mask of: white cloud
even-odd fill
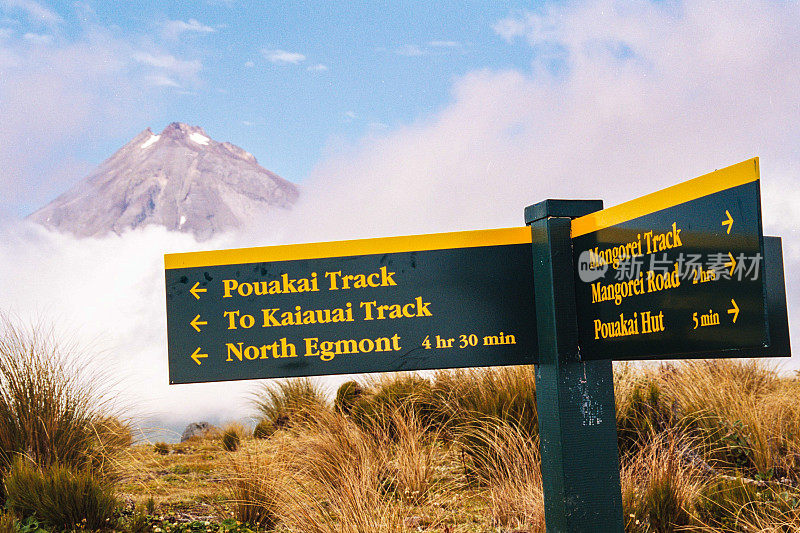
[[[411,57],[418,57],[422,56],[427,55],[427,51],[414,44],[408,44],[392,49],[393,53],[400,56]]]
[[[202,67],[202,63],[198,60],[181,60],[170,54],[152,54],[144,52],[136,52],[132,56],[134,60],[142,64],[184,75],[193,75],[200,71]]]
[[[158,89],[178,86],[189,87],[198,82],[199,70],[203,67],[199,61],[183,61],[158,49],[142,52],[140,39],[121,36],[116,32],[87,24],[76,36],[55,32],[56,38],[49,42],[38,33],[4,32],[0,47],[0,118],[0,167],[4,170],[0,183],[0,213],[12,210],[31,209],[52,197],[85,172],[85,162],[58,155],[71,143],[86,142],[87,135],[97,138],[119,135],[119,124],[135,124],[163,104],[163,98],[176,96],[177,91]]]
[[[432,47],[447,48],[457,48],[461,46],[461,43],[457,41],[440,40],[429,41],[428,45]]]
[[[48,34],[26,33],[22,36],[24,40],[31,43],[35,45],[42,45],[51,44],[53,41],[53,36]]]
[[[167,252],[195,250],[201,247],[191,236],[152,227],[118,236],[80,239],[20,223],[0,226],[0,268],[6,275],[0,277],[0,289],[4,295],[1,311],[20,318],[24,322],[41,321],[51,323],[58,337],[71,339],[99,357],[115,377],[116,390],[121,393],[120,405],[129,405],[126,416],[153,417],[165,422],[178,425],[211,417],[238,418],[250,412],[245,392],[253,388],[253,382],[168,386],[164,301],[163,254]],[[217,239],[201,246],[230,247],[234,241]]]
[[[184,33],[195,33],[204,34],[213,33],[217,30],[209,26],[205,25],[194,19],[189,19],[188,21],[176,20],[168,20],[162,24],[162,34],[165,38],[173,40],[177,39]]]
[[[187,84],[195,84],[199,72],[202,68],[202,63],[198,60],[182,60],[170,54],[160,53],[155,54],[139,51],[132,54],[133,61],[151,68],[154,72],[149,72],[145,78],[149,85],[155,87],[183,87]]]
[[[314,72],[324,72],[329,70],[329,66],[322,64],[317,64],[307,67],[308,72],[309,71]]]
[[[246,61],[244,64],[245,67],[249,68],[253,68],[255,65],[256,64],[252,61]]]
[[[178,82],[171,78],[167,76],[161,75],[149,75],[145,78],[149,85],[157,87],[171,87],[180,88],[181,86]]]
[[[498,21],[493,25],[493,30],[506,41],[510,43],[514,41],[517,37],[528,35],[538,31],[538,22],[541,20],[535,14],[528,12],[524,12],[513,15]]]
[[[306,60],[306,56],[300,53],[287,51],[278,49],[273,50],[263,49],[261,52],[264,57],[273,64],[283,65],[298,64]]]
[[[30,21],[49,27],[53,27],[64,21],[58,14],[51,10],[32,0],[0,0],[0,9],[11,11],[18,10],[24,12]]]
[[[53,159],[53,148],[63,145],[65,139],[79,138],[90,129],[96,133],[108,134],[113,131],[110,125],[129,118],[125,111],[132,108],[140,111],[149,107],[126,64],[130,51],[126,43],[102,31],[95,31],[76,40],[41,46],[31,46],[31,39],[18,34],[9,36],[0,49],[0,66],[4,71],[0,79],[0,141],[0,166],[3,170],[3,178],[0,182],[0,212],[9,204],[30,202],[35,203],[54,194],[62,184],[57,180],[42,180],[37,177],[43,172],[41,161]],[[63,177],[75,178],[63,168],[69,161],[63,161],[52,170],[54,175],[64,171]]]
[[[714,32],[706,29],[708,13],[705,2],[688,2],[678,14],[663,5],[642,1],[617,10],[612,2],[593,1],[562,9],[554,17],[521,25],[530,31],[514,30],[536,47],[546,37],[565,49],[568,64],[563,71],[548,76],[538,57],[529,72],[480,70],[463,77],[454,88],[454,102],[445,110],[321,164],[315,171],[315,185],[332,194],[337,186],[352,190],[352,182],[363,179],[370,193],[348,198],[357,203],[374,193],[385,200],[341,208],[343,212],[361,212],[360,206],[395,229],[401,225],[389,213],[411,223],[413,231],[442,229],[437,220],[465,221],[461,213],[482,213],[479,223],[512,224],[521,221],[520,198],[528,197],[530,203],[552,195],[593,196],[617,202],[761,153],[764,166],[797,160],[795,124],[800,117],[800,103],[795,96],[800,65],[800,50],[792,44],[800,38],[800,29],[794,23],[799,8],[793,4],[755,3],[716,12]],[[502,202],[486,210],[487,198]],[[440,205],[442,197],[448,197],[447,207]],[[525,20],[539,15],[524,14]]]

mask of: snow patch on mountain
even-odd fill
[[[152,135],[148,140],[144,142],[141,146],[142,149],[146,149],[154,144],[160,139],[160,135]]]
[[[194,132],[189,135],[189,139],[194,142],[201,145],[208,145],[210,141],[208,137],[196,132]]]

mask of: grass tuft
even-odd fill
[[[22,517],[36,517],[49,527],[61,530],[89,529],[94,530],[111,527],[117,502],[111,485],[98,478],[88,469],[78,470],[57,464],[52,464],[45,467],[38,467],[28,460],[17,457],[5,479],[7,498],[6,505],[12,511]]]
[[[226,451],[233,452],[239,448],[245,432],[244,428],[238,424],[231,424],[223,429],[221,436],[221,445]]]
[[[105,457],[130,444],[130,433],[121,422],[105,415],[102,395],[92,388],[96,376],[91,375],[88,367],[74,362],[75,358],[68,348],[60,346],[49,333],[33,328],[26,330],[16,326],[7,318],[0,315],[0,470],[8,469],[17,454],[25,454],[38,465],[60,464],[82,467],[93,461],[102,462]]]
[[[252,393],[252,401],[258,412],[260,419],[271,425],[275,430],[288,428],[309,418],[319,412],[328,410],[328,401],[324,388],[316,381],[309,378],[289,378],[266,383]]]

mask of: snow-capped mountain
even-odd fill
[[[49,228],[82,236],[96,236],[154,224],[162,225],[171,230],[191,232],[201,239],[210,237],[218,232],[240,227],[249,219],[270,210],[291,208],[300,194],[294,185],[260,166],[253,155],[230,143],[214,141],[199,127],[173,122],[159,134],[155,134],[148,128],[120,149],[77,185],[27,218]]]

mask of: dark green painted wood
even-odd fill
[[[550,217],[543,205],[531,211],[541,211],[544,215],[532,223],[533,270],[539,345],[539,362],[536,369],[537,405],[539,423],[546,526],[548,532],[612,532],[624,532],[615,413],[612,365],[610,360],[583,362],[579,360],[578,336],[569,217]],[[557,214],[569,215],[568,205],[561,203]],[[577,202],[575,216],[583,215],[584,202]]]
[[[526,225],[546,217],[559,217],[576,218],[582,216],[601,210],[603,207],[603,200],[576,200],[548,199],[539,203],[526,207],[524,213]]]
[[[750,352],[749,357],[791,357],[791,345],[790,341],[782,248],[782,238],[764,236],[765,260],[765,281],[766,287],[770,345],[754,353]]]
[[[615,225],[573,239],[579,335],[582,359],[679,359],[709,357],[734,357],[741,348],[758,351],[769,343],[765,300],[766,296],[764,274],[766,268],[762,240],[759,181],[754,181],[664,209]],[[591,250],[609,250],[634,242],[642,243],[641,255],[619,262],[618,268],[604,264],[601,268],[587,269]],[[677,227],[680,244],[668,250],[648,251],[647,234],[667,234]],[[613,299],[595,301],[595,295],[618,288],[626,288],[629,281],[640,281],[639,289],[644,293],[628,295],[616,303]],[[660,276],[669,271],[680,282],[678,287],[658,291],[650,279]],[[603,325],[610,329],[624,323],[629,327],[620,329],[621,335],[603,337],[596,326]],[[728,212],[734,221],[729,234],[721,223]],[[737,261],[733,276],[728,273],[728,253]],[[712,273],[713,279],[703,281],[700,272]],[[733,323],[732,301],[739,310]],[[645,331],[653,318],[658,326]]]
[[[170,384],[214,381],[413,370],[531,364],[536,361],[535,313],[529,244],[505,245],[202,267],[170,269],[165,272]],[[311,278],[316,272],[320,291],[276,294],[224,295],[224,279],[253,284],[281,280],[285,274],[291,279]],[[275,320],[298,307],[305,310],[352,308],[352,321],[264,327],[264,309],[273,310]],[[344,290],[327,290],[325,272],[364,274],[376,272],[385,267],[396,285]],[[363,302],[409,305],[419,298],[424,305],[411,307],[425,311],[417,316],[366,320]],[[323,356],[324,344],[340,340],[395,339],[390,345],[393,350],[355,353],[348,348],[341,353]],[[280,344],[254,358],[232,356],[229,345],[255,348]],[[255,317],[253,327],[231,329],[227,311]],[[190,293],[195,284],[206,291],[195,297]],[[196,316],[202,323],[198,332],[191,324]],[[197,350],[206,357],[195,361],[191,355]],[[289,352],[294,356],[275,357]]]

